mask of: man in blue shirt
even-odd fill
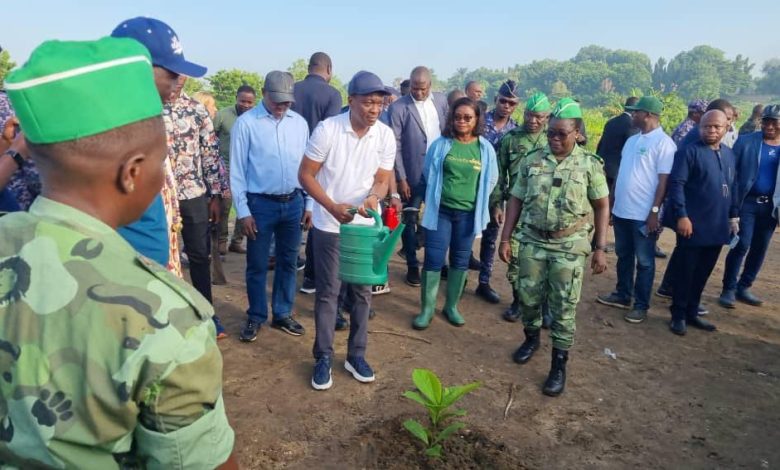
[[[749,290],[759,272],[777,222],[773,215],[773,199],[777,190],[776,183],[780,158],[780,105],[770,105],[764,109],[761,122],[761,131],[741,136],[734,146],[737,164],[738,194],[740,204],[739,242],[729,253],[726,259],[723,282],[723,289],[719,301],[720,305],[727,308],[734,308],[737,300],[755,306],[761,306],[763,301]],[[745,263],[740,277],[738,273],[744,259]]]
[[[275,255],[276,263],[272,297],[272,326],[295,336],[303,335],[305,329],[291,317],[295,294],[297,259],[302,233],[301,227],[310,225],[310,203],[304,195],[297,177],[299,167],[309,135],[308,125],[302,116],[290,110],[290,106],[295,100],[293,93],[294,80],[288,72],[272,71],[266,76],[261,104],[241,115],[232,128],[231,137],[231,188],[238,221],[247,237],[247,254],[246,281],[249,301],[248,318],[239,339],[246,342],[254,341],[261,326],[268,319],[268,306],[266,284],[271,237],[275,236]]]
[[[681,262],[674,274],[674,287],[671,309],[672,319],[668,327],[674,334],[685,335],[688,326],[707,331],[715,331],[717,327],[698,316],[698,308],[703,290],[723,247],[739,230],[736,217],[738,212],[736,191],[735,160],[733,152],[721,142],[729,126],[725,112],[713,110],[704,114],[699,125],[700,140],[679,150],[675,156],[673,168],[670,176],[669,190],[664,224],[675,228],[677,235],[675,254]]]

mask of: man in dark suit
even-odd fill
[[[773,201],[778,197],[777,178],[780,161],[780,105],[774,104],[763,109],[760,131],[740,136],[735,145],[738,205],[740,209],[739,216],[739,241],[729,252],[726,258],[723,281],[723,290],[719,299],[720,305],[727,308],[735,308],[737,300],[750,305],[759,306],[764,302],[750,291],[763,263],[771,238],[777,226]]]
[[[295,101],[290,108],[304,117],[309,127],[310,134],[314,131],[321,120],[340,114],[342,103],[341,93],[329,84],[332,77],[332,61],[328,54],[321,52],[315,52],[310,58],[308,66],[308,75],[301,81],[295,83],[294,90]],[[312,248],[311,232],[308,234],[306,244],[306,263],[304,269],[304,279],[300,292],[310,294],[315,292],[314,274],[314,254]]]
[[[410,94],[402,97],[393,103],[388,110],[389,125],[393,129],[397,144],[395,168],[399,193],[404,204],[418,207],[424,195],[417,190],[421,177],[425,155],[429,147],[441,134],[446,122],[447,104],[446,97],[440,93],[432,93],[431,88],[432,77],[429,69],[419,65],[413,69],[410,76]],[[416,231],[416,221],[413,216],[408,222],[402,236],[403,249],[407,262],[406,283],[415,287],[420,285],[419,263],[416,253],[417,244]]]
[[[604,166],[610,193],[610,211],[614,203],[613,195],[614,191],[614,186],[620,165],[621,155],[622,150],[625,143],[630,136],[637,132],[633,127],[631,114],[627,111],[625,111],[619,115],[608,120],[606,124],[600,141],[597,146],[597,153],[604,161]],[[638,102],[638,98],[633,96],[626,100],[625,107],[633,106]]]

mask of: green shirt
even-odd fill
[[[573,234],[560,239],[548,239],[538,237],[537,231],[557,231],[567,229],[592,213],[591,201],[608,197],[609,193],[601,158],[595,154],[588,152],[579,146],[575,146],[571,154],[559,163],[548,147],[533,151],[522,160],[519,166],[517,179],[510,193],[523,203],[520,219],[519,241],[544,244],[546,248],[576,254],[586,254],[590,252],[590,239],[589,235],[593,228],[589,223]]]
[[[441,205],[448,208],[467,211],[474,210],[476,201],[479,178],[481,170],[481,164],[479,140],[475,139],[472,143],[465,144],[453,139],[452,146],[443,163],[443,178],[441,198]]]
[[[231,130],[235,122],[239,117],[236,110],[236,105],[231,105],[233,106],[226,107],[218,111],[214,119],[214,130],[219,140],[219,153],[226,167],[229,168],[231,137]]]
[[[212,306],[190,286],[136,251],[108,225],[72,207],[39,196],[27,213],[16,213],[0,218],[0,343],[0,466],[102,469],[120,468],[212,468],[224,462],[232,451],[234,436],[225,416],[221,387],[222,359],[216,343]]]
[[[519,165],[523,158],[529,153],[539,148],[543,148],[547,143],[544,129],[538,133],[534,135],[525,130],[524,126],[520,126],[510,131],[501,139],[497,153],[497,159],[499,174],[498,182],[491,195],[491,207],[503,201],[508,200],[510,191],[519,171]]]

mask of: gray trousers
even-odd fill
[[[338,276],[339,268],[339,234],[327,232],[312,227],[313,248],[316,253],[314,269],[316,273],[315,278],[316,293],[314,310],[316,334],[313,350],[315,359],[325,356],[333,357],[333,343],[334,337],[339,295],[342,283]],[[348,356],[364,357],[367,345],[368,317],[371,299],[371,286],[347,284],[347,295],[352,303],[352,307],[350,311],[350,330],[348,342]]]

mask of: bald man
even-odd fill
[[[425,155],[432,143],[439,138],[446,122],[446,115],[448,107],[446,97],[442,94],[431,90],[432,75],[429,69],[423,66],[418,66],[413,69],[410,75],[410,94],[395,101],[388,109],[388,120],[396,138],[396,151],[395,170],[398,183],[398,193],[405,205],[418,207],[424,195],[417,189],[420,183]],[[406,284],[416,287],[420,285],[420,277],[419,262],[416,254],[417,244],[416,229],[417,221],[412,218],[407,224],[403,234],[403,250],[407,264]]]
[[[716,330],[716,326],[698,316],[698,308],[703,290],[720,254],[723,245],[727,244],[739,233],[735,170],[735,156],[731,149],[721,142],[729,127],[728,117],[722,110],[711,110],[703,115],[699,125],[699,139],[694,143],[680,149],[675,156],[673,168],[669,180],[669,189],[664,218],[666,225],[675,229],[677,236],[675,255],[680,260],[679,267],[674,274],[674,288],[671,309],[672,319],[668,327],[676,335],[685,335],[688,326],[710,332]]]

